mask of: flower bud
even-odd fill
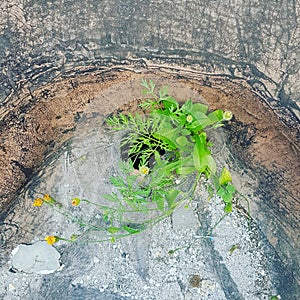
[[[71,204],[73,206],[78,206],[80,203],[80,199],[78,198],[73,198]]]
[[[143,176],[148,174],[149,172],[149,168],[146,166],[141,166],[139,169],[141,175],[143,175]]]
[[[43,198],[44,202],[50,203],[54,203],[52,204],[56,203],[56,200],[53,198],[48,194],[44,194]]]
[[[49,245],[51,245],[55,243],[60,240],[60,238],[56,236],[46,236],[45,239]]]
[[[231,111],[224,111],[223,114],[223,120],[228,121],[230,121],[232,119],[233,115]]]
[[[194,120],[193,119],[192,115],[188,115],[186,118],[186,120],[189,124],[190,123]]]

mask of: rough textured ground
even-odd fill
[[[298,1],[292,0],[285,1],[269,0],[243,1],[239,0],[227,1],[220,0],[210,1],[149,0],[145,1],[133,0],[104,0],[99,2],[90,0],[85,3],[78,0],[58,0],[42,3],[36,0],[3,0],[0,6],[0,37],[1,41],[0,56],[2,65],[0,82],[3,98],[20,87],[30,89],[42,83],[50,81],[59,74],[64,73],[79,65],[101,65],[125,59],[129,51],[135,58],[145,58],[193,67],[209,73],[221,73],[244,78],[259,86],[263,83],[268,87],[268,91],[278,101],[287,105],[296,112],[298,109],[294,102],[299,98],[299,45],[300,39],[299,22],[300,6]]]
[[[51,2],[32,0],[5,0],[0,3],[0,161],[1,211],[13,208],[15,194],[34,174],[47,153],[59,149],[62,142],[71,137],[78,120],[97,100],[104,104],[95,109],[108,109],[108,113],[128,101],[139,99],[139,80],[146,72],[157,78],[164,77],[166,82],[178,89],[179,83],[192,88],[193,92],[182,92],[183,97],[191,94],[192,98],[209,103],[212,108],[224,105],[235,112],[235,117],[224,141],[229,143],[228,163],[234,171],[236,184],[252,199],[253,213],[260,226],[285,263],[299,280],[298,256],[299,234],[299,115],[300,29],[299,20],[300,8],[299,1],[292,0],[279,2],[274,0],[240,1],[223,1],[119,0],[100,1],[56,0]],[[11,224],[6,220],[0,231],[3,249],[20,224]],[[109,92],[103,103],[98,98],[105,90]],[[128,92],[128,99],[117,93]]]
[[[61,255],[62,268],[52,274],[44,275],[51,267],[50,262],[44,263],[44,257],[50,258],[45,249],[37,245],[40,253],[27,253],[17,259],[16,254],[9,263],[2,266],[0,276],[0,297],[5,300],[28,299],[167,299],[173,298],[185,300],[262,299],[268,299],[273,295],[281,294],[288,295],[289,299],[295,299],[292,274],[286,270],[274,250],[254,223],[250,230],[243,210],[236,209],[211,231],[224,214],[222,199],[214,198],[209,201],[204,182],[200,182],[195,199],[188,208],[181,208],[169,219],[165,220],[143,234],[126,238],[115,243],[110,242],[87,244],[85,238],[74,244],[57,243],[55,246]],[[118,162],[120,158],[119,135],[106,132],[101,126],[103,115],[91,119],[87,117],[82,119],[76,131],[76,136],[57,154],[50,157],[36,178],[26,188],[19,198],[19,204],[6,220],[18,225],[18,230],[10,240],[10,246],[23,242],[36,242],[42,239],[45,235],[52,234],[67,238],[82,231],[68,220],[47,207],[32,207],[32,199],[44,192],[48,192],[75,215],[79,215],[97,224],[101,221],[101,212],[96,210],[94,206],[82,205],[75,208],[70,207],[70,199],[75,196],[87,198],[98,203],[103,203],[102,195],[111,191],[109,177],[116,172]],[[221,141],[223,132],[219,129],[214,136],[215,141]],[[35,271],[28,269],[29,260],[35,262]],[[96,234],[89,234],[89,240],[102,239]],[[217,157],[221,161],[224,157],[221,152]],[[57,257],[52,264],[57,267]],[[8,246],[1,256],[8,252]]]
[[[292,145],[298,146],[293,132],[289,130],[257,95],[241,81],[227,80],[221,77],[209,77],[197,74],[197,80],[183,79],[183,72],[170,69],[168,73],[157,73],[153,70],[144,74],[137,74],[133,72],[122,72],[118,78],[118,72],[107,74],[116,81],[108,81],[104,84],[98,82],[98,78],[104,79],[98,74],[92,74],[65,81],[59,81],[55,84],[36,91],[37,99],[41,99],[28,108],[25,115],[24,130],[31,139],[39,142],[30,144],[31,150],[34,154],[35,160],[29,162],[28,168],[35,169],[43,158],[45,153],[60,149],[63,141],[75,133],[76,128],[81,128],[87,118],[99,115],[104,116],[118,109],[134,111],[136,106],[134,99],[141,100],[140,85],[141,78],[154,78],[159,85],[169,84],[170,88],[170,93],[178,99],[184,100],[189,98],[209,104],[213,108],[220,108],[232,110],[235,117],[228,127],[221,141],[217,139],[217,147],[216,154],[226,155],[224,159],[233,172],[236,185],[250,198],[253,217],[259,224],[271,244],[277,250],[279,255],[290,271],[286,271],[291,285],[296,287],[297,268],[297,212],[299,205],[294,195],[298,192],[296,183],[298,167],[298,158]],[[13,236],[13,232],[17,233],[22,224],[35,224],[34,215],[19,219],[17,211],[4,220],[5,224],[2,234],[3,246],[3,261],[7,260],[7,253],[13,246],[20,242],[27,242],[33,238],[23,234]],[[26,140],[14,148],[5,155],[21,152]],[[47,133],[46,138],[39,143],[40,139],[36,132]],[[36,118],[37,112],[41,111],[46,112],[46,117]],[[13,130],[12,125],[5,140],[9,146],[10,135]],[[279,172],[285,179],[284,183],[274,175]],[[40,98],[46,88],[49,94],[45,99]],[[279,202],[286,208],[279,211],[277,207]],[[176,79],[176,73],[181,73],[181,80]],[[274,184],[266,183],[266,178],[270,178]],[[35,197],[33,190],[29,189],[31,198]],[[267,146],[267,156],[265,151],[257,151]],[[228,144],[229,150],[224,151],[224,144]],[[23,183],[23,177],[20,177],[19,186]],[[282,153],[286,153],[285,160],[282,160]],[[46,128],[35,132],[34,128]],[[11,161],[10,155],[3,161]],[[39,178],[35,177],[34,181],[39,182]],[[33,229],[29,229],[25,231],[31,233]],[[19,159],[20,165],[25,164]],[[270,142],[275,138],[276,143]],[[10,216],[17,216],[16,220]],[[93,186],[98,186],[96,181]],[[14,182],[18,182],[14,176]],[[287,181],[292,184],[286,185]],[[278,152],[280,146],[282,151]]]
[[[231,109],[236,116],[228,131],[228,137],[232,153],[236,161],[237,175],[237,181],[242,186],[251,185],[250,191],[259,196],[260,200],[252,201],[255,214],[259,219],[269,219],[261,224],[275,247],[284,244],[283,235],[289,236],[288,256],[293,256],[298,239],[295,229],[298,225],[297,220],[299,213],[299,178],[298,174],[299,166],[299,154],[297,138],[294,131],[289,130],[257,95],[241,81],[226,80],[222,77],[207,78],[199,74],[197,80],[175,80],[174,76],[177,72],[172,75],[166,74],[158,80],[161,73],[155,76],[160,84],[170,84],[170,93],[182,100],[190,98],[207,103],[213,108]],[[130,100],[141,98],[140,89],[140,81],[143,76],[129,71],[120,73],[109,73],[108,80],[103,83],[103,75],[95,74],[57,82],[34,92],[35,103],[30,103],[31,97],[24,97],[22,103],[27,106],[27,111],[23,115],[24,119],[20,124],[13,116],[18,115],[19,107],[15,114],[10,112],[5,122],[9,129],[2,132],[3,143],[1,160],[2,170],[1,180],[2,208],[6,207],[14,194],[30,176],[35,168],[42,162],[46,153],[54,149],[58,149],[62,142],[72,135],[77,120],[84,114],[109,114]],[[249,182],[242,177],[248,172],[252,178]],[[239,160],[246,166],[241,170]],[[110,82],[111,77],[115,80]]]

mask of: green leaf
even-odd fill
[[[209,119],[213,122],[211,123],[216,123],[222,120],[223,120],[223,110],[216,110],[212,112],[208,115]]]
[[[232,202],[228,202],[230,203],[226,203],[224,210],[227,214],[228,213],[232,212]]]
[[[217,123],[212,127],[215,129],[221,127],[223,127],[225,125],[221,123]]]
[[[169,109],[172,107],[175,109],[178,109],[179,108],[179,104],[178,103],[173,97],[169,96],[166,98],[164,98],[162,102],[164,106],[164,108],[168,110]]]
[[[181,129],[180,130],[181,135],[186,136],[187,136],[191,134],[190,130],[183,128]],[[186,120],[185,116],[183,116],[184,118],[184,120]]]
[[[229,170],[225,167],[223,167],[223,168],[220,175],[219,179],[219,183],[220,185],[224,185],[227,184],[227,183],[232,181],[232,178]]]
[[[204,129],[206,127],[212,124],[212,121],[204,114],[202,113],[198,113],[202,115],[194,116],[194,117],[196,120],[192,122],[188,128],[194,132],[197,132]]]
[[[213,155],[207,155],[206,158],[206,162],[208,169],[209,173],[209,177],[211,174],[215,174],[217,170],[216,162],[215,161],[213,157],[211,156]]]
[[[230,194],[234,194],[236,192],[236,188],[232,185],[231,184],[227,184],[226,187],[227,192],[232,193]]]
[[[178,196],[181,191],[179,191],[181,190],[171,189],[166,196],[166,199],[169,207],[171,208],[173,205],[177,196]]]
[[[280,300],[281,298],[281,296],[279,295],[274,295],[272,296],[271,296],[270,300]]]
[[[144,79],[142,79],[141,84],[142,86],[146,88],[146,89],[145,93],[148,94],[150,93],[151,94],[154,92],[155,86],[154,82],[151,80],[148,81]]]
[[[164,197],[161,196],[163,195],[156,195],[154,200],[156,203],[157,207],[160,211],[164,211]]]
[[[175,143],[169,138],[164,135],[158,133],[154,133],[153,136],[154,138],[162,140],[163,142],[167,144],[170,148],[171,149],[175,150],[176,148],[177,150],[177,147]],[[169,134],[168,132],[167,134]]]
[[[169,249],[168,254],[171,255],[175,253],[175,252],[182,249],[183,248],[178,248],[170,250]]]
[[[188,143],[188,139],[184,136],[181,136],[176,139],[176,143],[180,146],[184,146]]]
[[[116,187],[125,187],[125,185],[123,181],[118,177],[112,177],[114,176],[110,177],[110,180],[113,186],[114,185]]]
[[[180,153],[180,157],[178,161],[178,166],[176,166],[176,173],[184,176],[196,171],[196,168],[195,170],[193,159],[190,153],[189,153],[189,155],[190,156],[184,157],[184,153]],[[192,147],[191,149],[187,149],[190,151],[188,152],[191,152]]]
[[[111,226],[107,228],[107,231],[112,234],[116,233],[120,231],[120,228],[112,226]]]
[[[138,229],[132,228],[128,226],[126,226],[124,224],[123,228],[124,230],[131,234],[136,234],[141,232],[141,229]]]
[[[181,166],[176,169],[177,174],[185,176],[194,172],[195,171],[195,167],[193,166]]]
[[[214,190],[215,191],[212,185],[208,185],[207,188],[207,189],[209,196],[208,195],[208,200],[209,202],[212,198],[214,194]]]
[[[238,244],[234,244],[234,246],[233,244],[229,250],[229,253],[232,254],[235,250],[239,249],[240,245]]]
[[[208,149],[207,150],[206,141],[206,135],[204,132],[199,135],[195,135],[196,145],[195,143],[193,154],[193,159],[195,168],[198,172],[203,173],[207,171],[208,169],[209,174],[207,175],[215,174],[216,170],[216,164]]]
[[[181,108],[182,112],[188,114],[192,112],[193,105],[191,100],[190,99],[188,100],[183,104]]]
[[[206,135],[205,133],[201,133],[200,135],[195,134],[195,140],[196,142],[194,146],[193,157],[194,165],[196,170],[201,173],[205,171],[206,167],[206,166],[203,162],[205,156],[209,154],[206,149],[206,145],[205,147],[206,141]]]
[[[211,123],[211,121],[206,114],[200,111],[195,111],[197,112],[193,112],[191,113],[194,118],[200,122],[202,122],[202,121],[204,122],[202,123],[207,122]]]
[[[225,188],[221,187],[220,187],[217,192],[217,195],[221,197],[226,204],[229,203],[231,203],[233,198],[233,194],[227,191]]]
[[[235,187],[234,186],[227,183],[225,186],[220,186],[217,192],[217,195],[221,197],[227,206],[227,204],[232,204],[232,199],[233,201],[234,194],[236,191]]]
[[[168,86],[166,86],[162,87],[159,91],[159,95],[160,99],[161,99],[165,98],[168,94]]]
[[[208,106],[200,103],[195,103],[194,105],[193,103],[192,110],[192,114],[195,114],[199,112],[206,114],[208,110]]]

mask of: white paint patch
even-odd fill
[[[48,274],[52,273],[56,271],[60,268],[60,261],[59,263],[60,256],[59,252],[52,246],[48,245],[47,242],[40,241],[33,244],[29,245],[22,244],[17,246],[12,252],[11,267],[16,270],[22,272],[27,273]]]

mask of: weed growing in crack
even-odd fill
[[[218,168],[210,150],[213,145],[207,138],[207,131],[223,126],[224,122],[231,120],[233,114],[229,111],[217,110],[209,112],[208,106],[200,103],[193,103],[190,99],[181,105],[176,99],[169,95],[166,87],[156,91],[154,82],[142,80],[142,84],[144,88],[143,93],[149,98],[140,105],[143,110],[147,111],[147,115],[118,114],[107,119],[107,125],[113,130],[125,132],[120,147],[127,147],[127,158],[120,162],[118,174],[109,178],[115,192],[101,196],[111,205],[102,205],[86,199],[73,198],[71,203],[74,207],[86,204],[93,206],[101,211],[102,219],[101,225],[88,222],[81,218],[75,217],[68,209],[57,203],[54,199],[47,195],[34,201],[34,206],[39,206],[45,203],[61,213],[67,218],[74,222],[78,223],[83,230],[83,235],[97,231],[102,238],[90,241],[95,242],[108,240],[113,241],[119,238],[141,232],[172,215],[175,210],[183,206],[187,207],[194,196],[199,181],[202,176],[209,182],[208,189],[211,195],[216,194],[224,200],[224,208],[226,215],[232,211],[233,199],[238,193],[232,182],[231,174],[227,168]],[[74,241],[81,237],[73,235],[69,240],[55,236],[46,237],[47,243],[52,244],[60,240]]]

